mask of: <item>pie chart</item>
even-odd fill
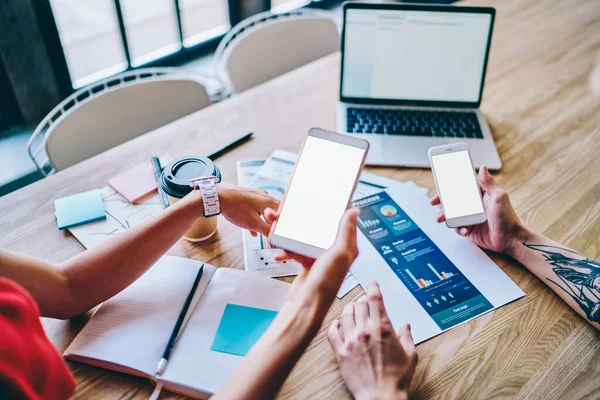
[[[380,208],[380,213],[385,216],[388,217],[392,217],[396,215],[397,213],[397,209],[391,205],[385,205]]]

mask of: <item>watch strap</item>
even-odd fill
[[[194,187],[198,187],[202,195],[203,202],[204,206],[204,217],[210,217],[215,216],[220,214],[220,204],[216,186],[218,179],[214,176],[210,176],[206,177],[195,178],[190,180],[190,186]]]

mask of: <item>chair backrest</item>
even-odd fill
[[[179,70],[162,68],[136,70],[110,78],[78,91],[59,104],[40,124],[30,139],[28,146],[29,154],[44,175],[61,170],[205,107],[210,104],[210,98],[205,87],[198,78]]]
[[[275,14],[269,12],[258,14],[239,23],[221,41],[215,55],[216,70],[230,94],[241,92],[287,72],[339,50],[340,46],[340,36],[338,27],[334,21],[327,13],[310,10],[301,10],[287,13]]]

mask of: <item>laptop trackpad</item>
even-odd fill
[[[383,158],[381,142],[381,135],[362,135],[358,137],[368,140],[369,144],[369,149],[366,160],[366,165],[373,164],[380,164]]]
[[[430,137],[428,141],[421,138],[413,138],[389,137],[380,146],[380,154],[381,156],[380,163],[384,165],[393,165],[415,167],[429,167],[427,151],[430,146],[434,144]]]

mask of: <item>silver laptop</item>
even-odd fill
[[[343,4],[342,58],[340,92],[337,120],[337,131],[367,139],[371,146],[367,159],[369,165],[429,167],[427,151],[429,147],[459,141],[468,143],[475,168],[485,163],[490,169],[501,169],[501,162],[485,117],[479,109],[482,95],[495,13],[494,8],[397,4],[352,3]]]

